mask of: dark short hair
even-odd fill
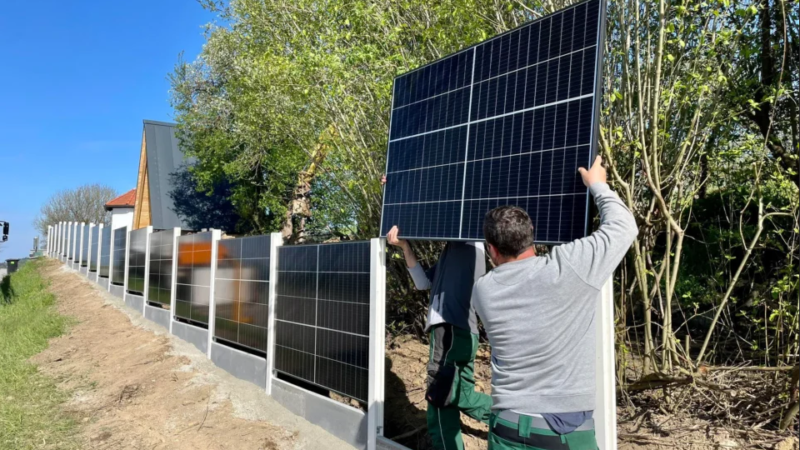
[[[484,236],[487,242],[492,245],[504,256],[517,256],[533,245],[533,233],[532,222],[528,214],[520,207],[507,205],[494,208],[486,214],[483,226]]]

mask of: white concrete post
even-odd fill
[[[221,238],[221,230],[211,229],[211,256],[210,269],[209,292],[209,301],[208,346],[207,355],[209,359],[211,358],[212,346],[215,330],[215,310],[216,310],[214,290],[215,290],[215,280],[218,251],[218,243]]]
[[[170,295],[170,312],[169,331],[172,335],[173,328],[173,324],[175,320],[176,300],[176,284],[178,260],[178,238],[181,234],[181,228],[175,227],[173,230],[173,235],[172,240],[173,244],[172,265]]]
[[[368,399],[367,420],[368,425],[367,444],[367,450],[376,450],[378,436],[383,436],[384,414],[385,367],[385,316],[386,272],[385,239],[377,238],[370,240],[370,314]]]
[[[604,285],[601,291],[601,303],[597,306],[596,343],[596,354],[595,358],[596,370],[596,405],[594,413],[596,439],[600,450],[617,450],[616,389],[615,382],[615,347],[614,316],[613,276]]]
[[[143,318],[145,315],[145,310],[147,305],[148,299],[149,283],[150,253],[150,245],[151,237],[153,230],[153,226],[147,226],[146,237],[145,263],[144,272],[144,283],[142,295],[143,299],[142,314]]]
[[[98,224],[98,243],[97,247],[98,247],[96,255],[96,263],[97,269],[95,273],[95,282],[99,284],[100,271],[100,267],[102,248],[103,241],[102,236],[104,228],[104,224]]]
[[[278,260],[279,249],[283,244],[283,238],[281,233],[278,232],[270,234],[270,250],[269,273],[268,300],[268,343],[267,350],[266,391],[267,395],[271,395],[272,391],[272,380],[274,368],[275,348],[275,313],[276,309]]]

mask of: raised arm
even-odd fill
[[[425,271],[418,263],[417,259],[408,241],[398,238],[399,230],[397,226],[393,226],[391,230],[387,234],[387,242],[402,249],[405,261],[409,272],[414,282],[416,289],[421,290],[426,290],[430,289],[432,283]]]
[[[606,182],[606,172],[602,165],[602,160],[599,155],[590,170],[579,169],[585,185],[589,188],[600,213],[600,227],[589,236],[561,246],[554,249],[554,254],[562,256],[583,281],[599,290],[622,260],[638,234],[638,230],[634,217],[615,192],[611,190]]]

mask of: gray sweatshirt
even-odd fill
[[[500,265],[479,280],[473,289],[473,303],[484,324],[492,349],[492,386],[493,408],[525,414],[558,413],[593,411],[595,406],[595,323],[601,288],[623,258],[638,233],[634,217],[615,193],[604,183],[596,183],[589,187],[600,212],[600,227],[591,236],[553,248],[548,255],[528,258]]]

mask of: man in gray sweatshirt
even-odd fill
[[[473,303],[485,327],[492,349],[492,387],[493,411],[490,420],[489,449],[544,449],[595,450],[597,446],[591,415],[595,407],[595,328],[601,288],[613,273],[637,235],[637,226],[631,213],[606,183],[606,173],[599,156],[590,170],[579,169],[584,183],[589,189],[600,212],[600,227],[586,238],[555,247],[547,256],[537,256],[533,246],[533,231],[531,219],[523,209],[512,206],[495,208],[485,215],[484,230],[489,254],[496,267],[477,282],[473,290]]]

